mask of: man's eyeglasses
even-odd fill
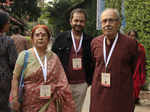
[[[104,25],[105,24],[108,22],[111,24],[117,21],[118,21],[118,19],[114,19],[110,18],[111,19],[104,19],[101,21]]]

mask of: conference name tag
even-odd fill
[[[111,79],[110,81],[111,77],[110,73],[101,73],[101,84],[106,87],[110,87],[111,85]]]
[[[51,96],[51,86],[49,85],[41,85],[40,88],[40,99],[49,99]]]
[[[73,58],[72,61],[73,66],[73,70],[81,70],[82,68],[82,59],[80,58]]]

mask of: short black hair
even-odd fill
[[[75,8],[77,9],[73,9],[70,14],[70,20],[72,20],[74,12],[75,13],[83,13],[85,15],[85,19],[87,19],[87,14],[85,10],[81,8]]]
[[[0,10],[0,31],[3,30],[4,27],[6,23],[7,24],[9,20],[9,14],[6,12],[2,10]]]
[[[130,33],[131,35],[131,32],[134,32],[135,34],[135,38],[138,39],[138,34],[136,30],[131,30],[127,33],[129,37]]]

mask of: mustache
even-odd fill
[[[80,25],[75,25],[75,27],[83,27]]]
[[[111,26],[106,26],[105,25],[104,30],[112,30],[114,28]]]

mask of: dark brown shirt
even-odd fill
[[[106,71],[105,70],[105,66],[103,52],[103,42],[104,36],[101,36],[94,39],[91,44],[91,50],[93,55],[93,59],[96,61],[96,65],[94,74],[93,83],[92,81],[91,105],[90,112],[130,112],[133,108],[134,101],[133,94],[133,83],[132,76],[136,65],[137,51],[137,45],[135,41],[131,40],[123,35],[119,33],[119,37],[111,57],[107,68],[107,72],[111,74],[110,77],[111,87],[106,87],[102,86],[101,81],[101,73]],[[108,46],[106,46],[107,55],[108,57],[108,52],[111,48]]]
[[[81,83],[86,82],[86,78],[85,71],[83,67],[83,66],[82,64],[82,69],[80,70],[73,70],[72,59],[75,58],[81,58],[81,60],[83,56],[82,53],[82,46],[81,48],[77,55],[76,55],[73,45],[72,46],[69,59],[69,64],[68,68],[67,72],[68,70],[67,74],[68,80],[70,84],[77,84]],[[75,42],[77,47],[78,48],[80,40],[76,40],[75,38]]]

